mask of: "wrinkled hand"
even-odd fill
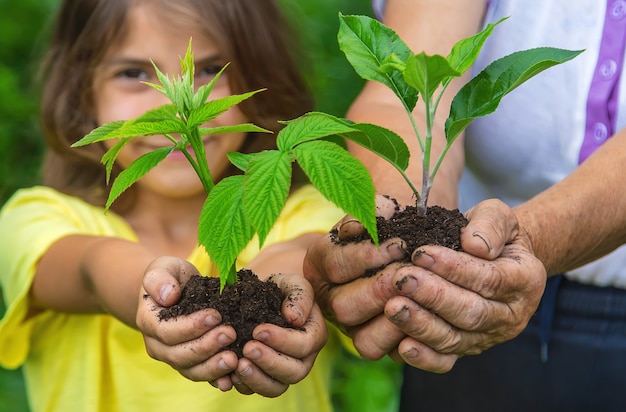
[[[352,282],[350,278],[366,268],[376,267],[384,260],[392,261],[384,248],[378,254],[368,245],[359,245],[365,249],[354,256],[349,256],[350,251],[338,251],[338,246],[320,242],[312,248],[305,266],[307,277],[323,297],[320,301],[324,310],[352,336],[356,348],[365,358],[376,359],[387,353],[393,358],[418,368],[435,372],[448,372],[459,357],[480,352],[492,346],[513,338],[521,332],[536,309],[545,286],[546,273],[542,263],[533,256],[531,244],[525,233],[518,227],[516,218],[510,208],[496,200],[489,200],[478,205],[467,213],[469,223],[462,233],[462,246],[466,253],[435,246],[420,247],[412,257],[414,265],[390,264],[371,278],[359,278]]]
[[[162,321],[158,320],[158,312],[164,306],[170,306],[179,300],[181,288],[197,270],[190,263],[178,258],[163,257],[154,261],[146,271],[137,314],[137,326],[143,332],[148,354],[152,357],[167,363],[189,379],[196,381],[207,381],[224,392],[234,387],[243,394],[257,393],[269,397],[275,397],[285,392],[290,385],[303,379],[310,371],[317,355],[327,340],[327,329],[319,307],[314,304],[312,288],[303,277],[288,275],[275,275],[272,279],[286,295],[282,310],[286,320],[293,326],[300,329],[283,328],[269,324],[258,325],[253,334],[253,339],[243,347],[244,358],[238,359],[236,353],[223,349],[235,340],[236,334],[232,327],[220,324],[221,318],[218,312],[212,309],[203,310],[174,320]]]
[[[391,279],[399,267],[406,266],[406,263],[391,263],[404,258],[406,254],[403,241],[397,238],[384,241],[378,249],[369,239],[358,243],[347,243],[338,245],[330,234],[321,238],[308,249],[304,262],[304,274],[313,286],[316,298],[326,318],[330,320],[346,333],[352,337],[355,347],[362,356],[368,359],[379,359],[396,346],[406,335],[387,319],[384,313],[386,302],[396,295]],[[339,240],[348,240],[362,233],[364,229],[359,222],[347,216],[335,226]],[[377,199],[377,213],[381,216],[390,217],[395,209],[395,204],[380,195]],[[382,269],[372,276],[362,276],[367,272],[374,272],[378,269]]]

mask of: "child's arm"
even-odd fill
[[[67,312],[87,313],[109,312],[127,324],[134,327],[137,308],[137,295],[146,266],[155,258],[149,251],[139,244],[116,238],[81,235],[70,235],[60,239],[51,245],[38,263],[31,290],[32,305],[34,309],[50,309]]]

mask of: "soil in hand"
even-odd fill
[[[214,308],[221,314],[223,323],[231,326],[236,330],[237,338],[227,349],[234,351],[239,357],[243,357],[243,346],[251,339],[254,328],[261,323],[272,323],[282,327],[290,327],[282,316],[281,307],[284,298],[281,290],[274,282],[262,281],[250,270],[244,269],[238,272],[238,280],[232,285],[225,286],[221,294],[219,278],[201,276],[197,275],[192,277],[183,288],[181,298],[178,303],[170,307],[162,309],[159,314],[160,320],[165,320],[179,316],[189,314],[202,309]]]
[[[377,225],[380,243],[388,239],[398,237],[405,241],[408,253],[407,260],[410,260],[410,255],[419,247],[425,245],[434,245],[445,246],[457,251],[461,251],[460,233],[462,228],[467,225],[467,220],[458,209],[448,209],[437,206],[429,206],[425,215],[420,215],[416,206],[409,206],[402,210],[398,209],[391,219],[377,218]],[[372,240],[365,231],[361,237],[349,239],[349,242],[359,242],[366,239]],[[338,240],[335,230],[334,237],[338,243],[342,242]]]

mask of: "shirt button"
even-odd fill
[[[600,144],[604,142],[607,138],[608,136],[608,129],[606,125],[602,123],[595,123],[593,129],[593,138],[596,143]]]
[[[620,20],[626,16],[626,1],[622,0],[618,0],[613,3],[612,2],[610,13],[611,17],[615,20]]]
[[[611,59],[604,61],[601,65],[599,69],[601,77],[605,79],[609,79],[613,77],[615,74],[617,70],[617,62]]]

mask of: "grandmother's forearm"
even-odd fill
[[[557,274],[586,264],[610,252],[626,242],[626,196],[624,196],[626,171],[626,130],[622,130],[600,148],[565,179],[523,204],[514,209],[520,223],[521,229],[526,231],[531,239],[535,254],[545,265],[549,275]]]

